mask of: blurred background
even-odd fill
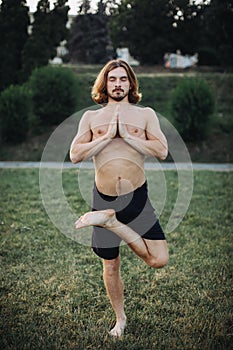
[[[232,171],[198,171],[146,171],[157,206],[163,209],[160,217],[162,227],[166,228],[171,217],[183,224],[167,234],[170,259],[168,267],[156,271],[147,267],[124,244],[121,269],[126,291],[126,311],[129,316],[125,338],[116,341],[107,336],[113,322],[113,317],[102,279],[102,264],[86,245],[89,235],[81,232],[77,241],[70,239],[69,221],[65,235],[53,223],[46,211],[44,191],[55,214],[65,226],[70,216],[66,214],[63,198],[76,218],[91,209],[86,199],[92,188],[94,178],[93,169],[87,169],[46,169],[46,190],[41,191],[42,177],[36,164],[25,163],[26,169],[1,169],[0,193],[1,269],[1,305],[0,348],[4,350],[64,350],[156,350],[232,350],[232,226],[233,220]],[[116,1],[16,0],[1,0],[0,5],[0,161],[40,161],[45,146],[53,131],[70,116],[78,123],[85,108],[97,108],[91,98],[91,88],[100,69],[109,59],[120,57],[128,61],[137,74],[143,105],[153,107],[161,121],[169,120],[177,129],[185,142],[193,162],[212,163],[232,163],[233,137],[232,98],[233,0],[194,1],[188,0],[120,0]],[[59,137],[59,144],[52,155],[64,151],[64,138]],[[183,218],[184,208],[193,189],[191,203]],[[195,188],[188,184],[192,174]],[[170,140],[169,134],[162,122],[163,130]],[[176,143],[173,152],[180,153]],[[173,161],[169,155],[167,161]]]
[[[206,162],[232,162],[232,106],[233,2],[229,0],[171,0],[167,1],[159,0],[79,0],[36,1],[30,0],[1,0],[0,5],[0,89],[0,126],[1,160],[40,160],[45,143],[52,131],[64,120],[72,114],[94,104],[89,93],[99,71],[108,60],[115,58],[122,58],[132,65],[137,75],[143,98],[140,104],[153,107],[158,114],[162,114],[176,127],[186,143],[193,161]]]

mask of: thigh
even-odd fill
[[[110,248],[119,247],[121,240],[116,234],[109,230],[99,226],[93,226],[92,239],[92,247],[99,248]]]

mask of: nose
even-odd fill
[[[115,82],[115,86],[118,87],[122,86],[121,85],[121,83],[120,79],[117,79]]]

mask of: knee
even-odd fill
[[[117,257],[116,259],[108,260],[104,260],[104,262],[103,267],[104,267],[103,271],[104,275],[111,276],[113,276],[119,273],[119,269],[120,265],[119,260]]]
[[[158,269],[163,267],[167,265],[169,260],[168,254],[164,254],[156,257],[151,257],[147,262],[148,265],[153,268]]]

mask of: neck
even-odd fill
[[[126,108],[124,107],[130,105],[131,104],[127,101],[125,102],[121,101],[119,102],[113,101],[109,101],[106,105],[105,107],[111,108],[115,109],[117,105],[118,106],[123,108]]]
[[[127,101],[108,101],[107,105],[125,105],[130,103]]]

